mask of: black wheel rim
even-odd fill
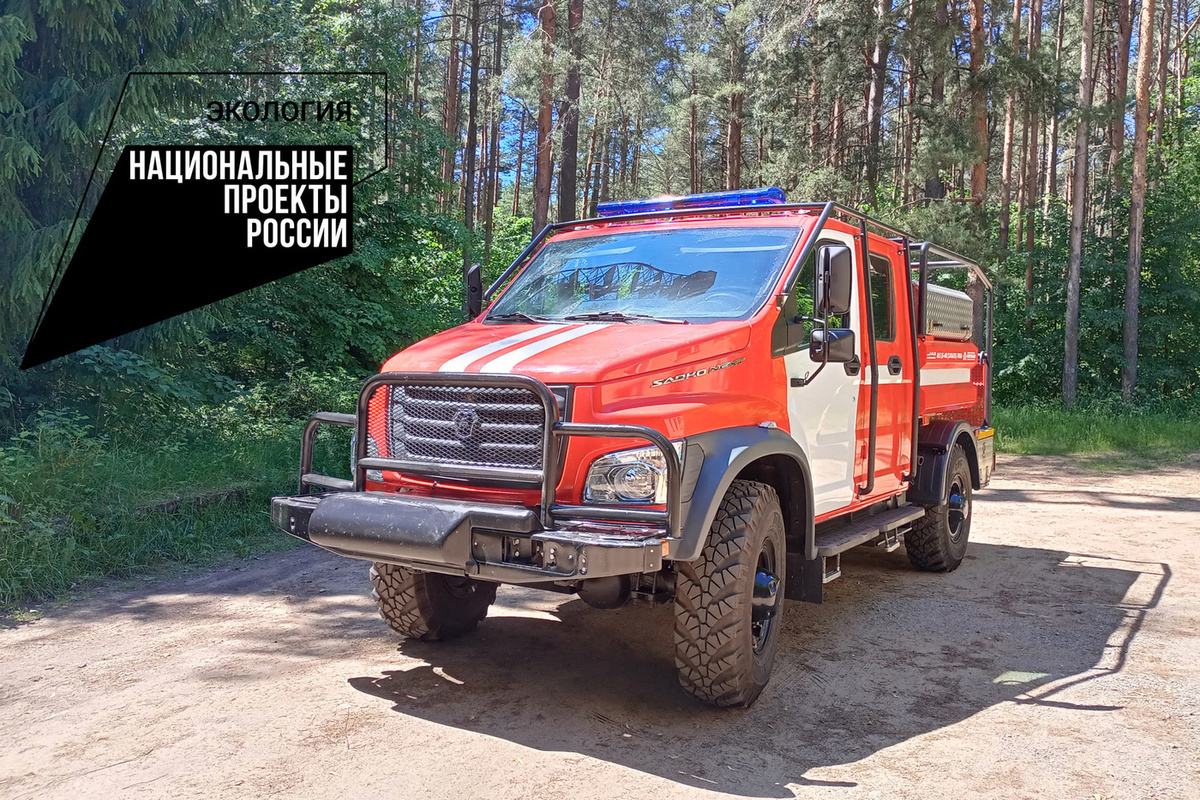
[[[957,543],[963,536],[966,530],[969,519],[970,509],[970,498],[969,491],[960,477],[956,476],[951,485],[948,501],[948,526],[951,541]]]
[[[762,652],[770,637],[772,626],[774,622],[774,617],[763,620],[752,621],[751,626],[752,645],[754,653],[758,654]],[[765,540],[758,556],[754,573],[765,572],[776,576],[776,556],[773,541]],[[779,600],[775,601],[777,608]]]

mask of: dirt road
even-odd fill
[[[144,581],[135,589],[105,590],[0,632],[0,796],[7,798],[151,797],[458,798],[893,797],[1198,798],[1200,782],[1200,461],[1145,474],[1095,473],[1061,459],[1005,458],[991,488],[978,495],[969,559],[951,576],[910,571],[904,553],[852,552],[822,606],[790,603],[774,679],[755,707],[745,711],[717,711],[698,705],[678,690],[672,666],[670,608],[638,605],[601,613],[570,597],[507,588],[476,635],[443,645],[398,641],[379,620],[369,597],[365,565],[304,548],[181,578]]]

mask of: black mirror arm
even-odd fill
[[[813,373],[805,375],[803,378],[794,378],[790,381],[790,385],[794,388],[802,387],[813,381],[821,372],[829,362],[828,317],[822,318],[810,317],[802,315],[797,315],[796,320],[807,320],[821,323],[823,332],[822,359],[817,368]]]

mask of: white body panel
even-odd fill
[[[855,488],[856,430],[857,406],[861,376],[847,375],[843,364],[829,364],[804,387],[791,387],[791,379],[814,374],[820,365],[811,360],[807,348],[784,356],[788,382],[788,415],[791,434],[807,455],[812,473],[815,514],[820,515],[846,507],[852,502]],[[858,307],[860,276],[857,268],[853,277],[850,327],[861,342],[861,323]],[[832,240],[856,249],[856,244],[852,236],[825,229],[820,236],[821,240]]]

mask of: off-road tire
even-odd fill
[[[675,654],[680,683],[691,695],[717,706],[750,706],[759,695],[770,678],[780,632],[786,553],[785,525],[777,495],[771,485],[738,479],[729,487],[714,520],[700,557],[692,562],[678,562],[675,598]],[[760,646],[756,652],[752,607],[753,588],[760,557],[770,546],[778,583],[776,614],[760,637]]]
[[[966,454],[961,446],[955,445],[951,452],[946,481],[946,496],[941,504],[927,509],[925,516],[913,523],[912,528],[904,537],[906,550],[913,566],[920,570],[936,572],[951,572],[960,565],[966,554],[971,520],[972,492],[969,465]],[[965,502],[965,516],[956,519],[950,500],[956,490]]]
[[[468,578],[422,572],[386,563],[374,563],[370,570],[373,594],[382,617],[390,627],[405,637],[430,641],[451,639],[469,632],[486,616],[489,606],[495,601],[497,584]]]

